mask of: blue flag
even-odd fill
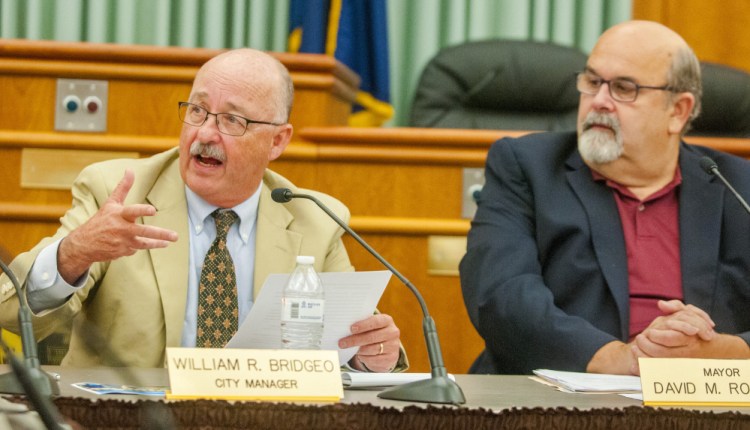
[[[385,0],[290,0],[290,32],[288,50],[292,52],[317,53],[331,55],[357,73],[361,79],[360,87],[349,123],[354,126],[378,126],[392,117],[394,109],[390,103],[390,94],[386,7]]]

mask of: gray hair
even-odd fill
[[[699,115],[701,111],[702,87],[700,63],[693,51],[689,47],[685,46],[678,50],[669,70],[667,78],[667,84],[674,93],[687,92],[693,94],[695,101],[692,111],[682,131],[683,135],[689,131],[691,124]]]
[[[281,123],[288,123],[293,103],[294,95],[294,87],[292,79],[286,67],[278,60],[272,57],[279,70],[278,74],[281,80],[279,86],[278,99],[276,100],[277,112],[281,116],[274,121]]]

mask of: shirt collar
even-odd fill
[[[205,229],[206,222],[213,222],[207,219],[218,207],[207,202],[194,192],[186,185],[185,188],[189,220],[193,234],[198,235],[202,234]],[[249,198],[237,205],[231,208],[238,216],[240,221],[239,226],[240,239],[247,245],[256,222],[260,195],[262,186],[262,181],[258,188]]]
[[[637,200],[639,200],[627,187],[604,176],[598,172],[592,169],[590,169],[592,176],[595,181],[604,182],[611,188],[615,190],[623,196]],[[680,167],[678,163],[674,176],[672,180],[661,189],[646,198],[643,202],[654,200],[674,190],[677,186],[681,184],[682,179]]]

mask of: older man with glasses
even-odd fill
[[[468,238],[467,252],[460,265],[463,294],[470,317],[487,346],[470,370],[476,373],[528,373],[537,368],[622,374],[638,374],[637,357],[750,358],[750,218],[732,194],[700,165],[709,156],[741,194],[750,195],[750,165],[746,160],[703,147],[685,144],[681,138],[700,111],[701,83],[699,62],[681,36],[656,22],[632,21],[613,26],[600,37],[577,81],[580,98],[577,133],[543,133],[495,142],[486,161],[486,180]]]
[[[250,48],[227,51],[211,59],[197,72],[188,101],[178,104],[178,114],[183,124],[178,147],[142,160],[111,160],[85,168],[73,184],[73,206],[63,217],[57,233],[15,259],[11,267],[25,286],[24,291],[35,314],[34,326],[41,338],[60,327],[73,326],[69,350],[61,364],[82,367],[107,365],[145,367],[163,367],[166,347],[223,347],[247,314],[267,274],[292,272],[297,255],[312,255],[318,271],[353,271],[341,239],[342,229],[317,208],[303,202],[280,205],[272,201],[271,190],[278,187],[297,189],[291,182],[267,168],[270,162],[280,156],[292,138],[292,126],[288,123],[293,97],[293,85],[287,69],[273,57]],[[350,335],[339,341],[340,348],[360,347],[349,365],[358,370],[381,371],[403,370],[407,364],[399,343],[399,330],[389,315],[377,314],[353,324]],[[11,288],[1,297],[0,326],[15,329],[18,301]],[[325,194],[304,190],[322,200],[345,220],[350,216],[345,205]],[[106,351],[93,347],[107,341]]]

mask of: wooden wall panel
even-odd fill
[[[458,277],[430,275],[428,269],[430,237],[465,237],[470,222],[460,218],[458,204],[462,168],[482,166],[490,144],[500,136],[521,134],[516,132],[434,129],[316,129],[300,131],[299,135],[315,139],[293,141],[280,161],[272,163],[272,167],[298,184],[326,192],[339,198],[349,206],[352,212],[351,226],[400,271],[421,291],[437,326],[447,369],[455,374],[465,372],[484,345],[470,322],[465,310]],[[59,218],[71,203],[68,191],[20,189],[19,181],[20,154],[24,147],[88,149],[139,151],[144,157],[172,146],[172,139],[88,137],[43,133],[4,133],[0,130],[0,181],[7,190],[0,202],[0,243],[13,254],[22,252],[56,230]],[[407,288],[393,279],[378,307],[393,316],[402,331],[402,340],[412,359],[414,371],[429,371],[418,304]],[[688,140],[750,158],[750,140],[696,138]],[[353,263],[358,270],[383,270],[382,265],[346,235],[344,240]]]
[[[363,161],[346,163],[334,162],[322,162],[316,167],[321,171],[335,171],[336,174],[318,174],[318,179],[309,185],[327,192],[345,202],[353,214],[383,216],[441,218],[461,218],[461,168],[454,166],[436,166],[413,164],[390,165],[382,163],[368,163]],[[298,184],[306,184],[307,180],[301,179]]]
[[[2,160],[2,168],[0,168],[0,185],[2,186],[3,192],[0,202],[5,202],[24,203],[42,205],[55,205],[57,204],[70,205],[71,200],[70,191],[39,189],[27,189],[20,186],[21,149],[17,148],[4,148],[0,147],[0,156]],[[66,160],[61,160],[62,164]]]
[[[111,134],[130,135],[163,136],[178,137],[183,123],[178,119],[178,101],[187,101],[189,98],[191,83],[187,82],[145,82],[133,80],[109,80],[109,103],[107,121],[107,132]]]
[[[458,278],[454,276],[431,276],[427,274],[427,235],[395,235],[374,233],[361,235],[365,240],[392,264],[420,291],[435,322],[446,368],[450,373],[467,373],[472,362],[483,349],[484,344],[470,322],[465,308]],[[417,300],[406,287],[394,276],[388,286],[378,306],[379,310],[392,316],[400,327],[402,342],[410,358],[412,366],[411,370],[418,372],[430,372],[429,362],[422,329],[423,316]],[[352,262],[358,270],[384,270],[383,266],[351,238],[347,237],[344,240]]]
[[[35,77],[24,76],[19,74],[7,75],[0,74],[0,88],[2,88],[2,103],[0,103],[0,128],[11,130],[38,131],[52,131],[54,124],[53,110],[41,108],[41,106],[54,106],[55,81],[51,79],[39,79]]]
[[[750,72],[750,28],[748,24],[750,17],[750,3],[746,0],[724,0],[720,2],[701,0],[633,0],[633,18],[660,22],[679,33],[693,48],[700,60],[729,65]]]
[[[0,84],[4,90],[3,99],[15,102],[0,104],[0,129],[48,131],[53,130],[57,78],[100,79],[109,81],[109,101],[107,134],[119,135],[178,136],[181,125],[176,112],[177,101],[187,100],[195,73],[204,62],[221,51],[198,48],[194,49],[62,42],[0,39]],[[295,86],[296,104],[290,122],[297,128],[313,125],[346,125],[359,78],[343,65],[324,55],[271,53],[287,66]]]

